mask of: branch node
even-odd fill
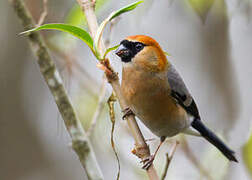
[[[78,153],[80,160],[85,160],[85,157],[87,157],[87,155],[90,151],[89,147],[88,146],[88,142],[85,140],[80,139],[76,139],[72,141],[72,147],[77,153],[78,151]]]
[[[143,159],[146,157],[146,154],[150,154],[149,147],[148,145],[144,146],[146,145],[135,145],[134,149],[130,152],[133,152],[131,153],[137,156],[138,158]]]
[[[103,66],[102,70],[103,69],[105,73],[109,83],[113,82],[114,81],[118,80],[118,75],[111,67],[108,59],[107,58],[103,60],[99,63],[102,65],[103,65]]]
[[[89,9],[93,9],[94,11],[95,7],[95,1],[91,1],[87,0],[89,1],[82,1],[80,2],[81,4],[82,11],[89,10]]]
[[[169,166],[172,159],[176,150],[177,146],[179,143],[179,141],[176,141],[173,145],[169,153],[166,153],[166,163],[163,174],[162,173],[161,180],[165,180],[165,176],[166,177]]]

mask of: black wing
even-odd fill
[[[196,105],[192,97],[186,87],[182,79],[174,67],[171,65],[169,68],[167,75],[168,76],[168,80],[171,90],[171,96],[176,100],[178,104],[182,106],[186,111],[188,113],[195,117],[195,118],[200,119],[198,110]]]
[[[233,151],[227,146],[223,143],[223,141],[216,136],[213,132],[204,125],[200,119],[199,113],[196,105],[194,101],[186,87],[182,79],[179,75],[178,73],[172,65],[169,69],[168,74],[168,81],[170,85],[171,89],[171,95],[175,100],[180,105],[190,114],[195,117],[194,118],[193,122],[192,120],[191,126],[195,129],[207,140],[221,151],[229,160],[233,161],[238,162]]]

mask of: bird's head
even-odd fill
[[[140,68],[144,70],[155,72],[157,72],[165,70],[168,65],[168,63],[165,55],[159,44],[153,39],[151,37],[143,35],[137,35],[133,36],[130,36],[125,39],[121,41],[120,45],[116,51],[116,53],[121,59],[124,65],[124,66],[131,67],[135,67]]]

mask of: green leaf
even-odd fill
[[[70,25],[64,24],[45,24],[41,26],[21,33],[19,34],[25,34],[31,32],[42,30],[46,30],[50,29],[57,30],[69,33],[78,38],[87,44],[96,57],[97,57],[97,53],[96,55],[93,49],[93,41],[89,33],[82,29],[81,28]]]
[[[94,41],[94,46],[93,48],[96,54],[100,53],[99,52],[98,48],[102,34],[104,29],[106,25],[109,21],[107,21],[107,19],[103,21],[100,25],[96,33]],[[98,58],[101,59],[101,57]]]
[[[139,1],[135,2],[124,7],[118,10],[111,13],[100,25],[95,36],[94,41],[94,49],[96,53],[97,55],[98,53],[98,48],[102,34],[107,24],[113,19],[124,13],[132,10],[136,8],[139,4],[143,2],[144,1]]]
[[[120,45],[115,45],[117,46],[114,46],[110,48],[108,48],[104,54],[103,59],[105,59],[107,54],[112,51],[118,48]]]
[[[214,0],[189,0],[189,3],[191,6],[201,19],[203,23],[204,23],[208,14],[208,13],[212,6],[214,2]]]
[[[63,51],[72,51],[70,50],[76,48],[78,40],[79,39],[73,38],[73,36],[72,35],[67,33],[61,32],[62,33],[58,33],[50,35],[48,38],[51,44],[60,49]],[[73,3],[72,7],[67,11],[66,16],[64,20],[64,24],[68,24],[70,25],[79,27],[83,29],[87,29],[87,23],[86,18],[79,5],[77,4],[79,3]],[[103,10],[109,6],[105,6],[112,0],[96,0],[95,9],[95,13],[97,16],[98,19],[102,13]]]
[[[138,1],[128,5],[118,10],[111,13],[109,20],[110,21],[116,17],[126,12],[134,10],[139,4],[145,2],[141,0],[142,1]]]
[[[249,172],[252,177],[252,133],[248,141],[243,148],[243,157],[245,164],[246,165]]]

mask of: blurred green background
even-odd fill
[[[146,0],[135,10],[122,16],[112,29],[107,27],[104,36],[105,40],[110,40],[110,46],[115,45],[127,36],[137,34],[145,34],[151,36],[159,42],[163,49],[172,55],[169,59],[179,71],[198,105],[203,121],[223,138],[236,152],[240,164],[230,163],[213,147],[201,138],[187,136],[188,147],[193,156],[188,156],[188,152],[181,136],[177,136],[167,141],[160,151],[154,163],[160,175],[165,165],[165,153],[169,151],[172,142],[176,139],[181,141],[173,159],[166,179],[185,180],[183,179],[248,180],[252,178],[252,138],[251,134],[252,86],[252,35],[252,0],[182,0],[178,1],[172,0],[160,1]],[[17,35],[24,30],[7,0],[0,0],[0,40],[2,44],[0,51],[0,180],[50,180],[87,179],[77,157],[70,147],[70,139],[53,99],[45,83],[42,78],[26,37]],[[85,44],[74,38],[64,33],[51,31],[43,31],[42,33],[63,79],[67,90],[86,131],[89,127],[96,110],[103,80],[103,72],[97,68],[95,58]],[[110,132],[111,128],[106,101],[111,93],[111,89],[106,82],[102,112],[90,137],[93,146],[99,163],[106,179],[116,179],[117,165],[110,143]],[[117,103],[116,112],[115,142],[121,164],[121,179],[147,179],[146,173],[142,170],[138,159],[130,153],[135,144],[127,126],[126,122],[121,120],[121,113]],[[48,14],[44,23],[66,23],[86,28],[86,22],[75,0],[48,0]],[[108,16],[110,12],[134,1],[97,0],[96,13],[100,22]],[[43,0],[25,0],[25,1],[37,22],[43,9]],[[141,128],[146,138],[153,138],[157,139],[149,142],[152,153],[158,144],[158,139],[152,133],[139,122]],[[114,68],[120,75],[121,65],[119,60],[112,52],[109,57]]]

